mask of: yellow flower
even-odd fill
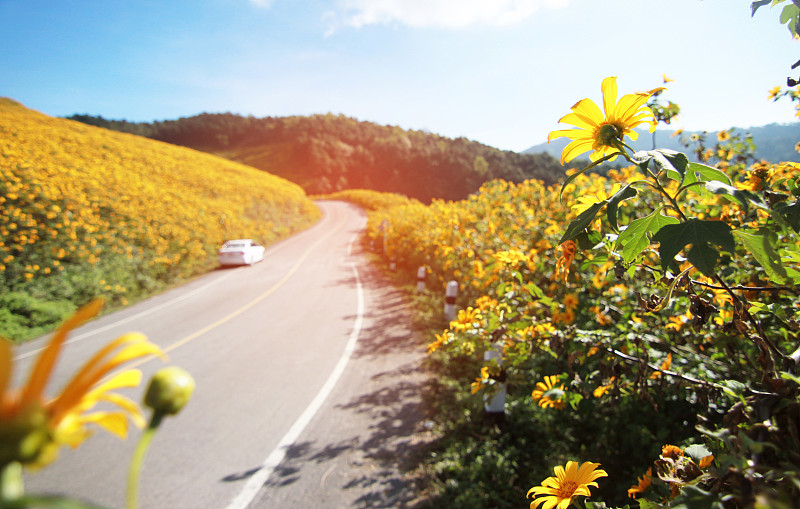
[[[572,324],[575,320],[575,313],[573,309],[568,309],[562,313],[557,311],[552,314],[552,321],[558,324]]]
[[[675,316],[668,317],[669,323],[665,325],[665,328],[676,331],[680,331],[683,327],[689,320],[685,315],[675,317]]]
[[[448,341],[449,337],[449,331],[445,330],[440,334],[435,334],[435,340],[427,345],[427,353],[430,354],[436,351],[440,347]]]
[[[563,384],[557,387],[555,385],[559,379],[557,375],[544,376],[544,382],[537,382],[536,387],[532,392],[532,400],[538,401],[538,405],[543,408],[551,407],[555,409],[561,409],[565,407],[564,397],[565,389]]]
[[[662,371],[667,371],[671,366],[672,358],[672,354],[668,353],[667,357],[661,364],[660,369],[661,371],[655,371],[651,374],[650,379],[656,379],[662,375]]]
[[[540,486],[531,488],[527,493],[527,497],[543,495],[539,498],[534,498],[530,505],[531,509],[543,504],[543,509],[565,509],[571,504],[574,497],[591,495],[589,487],[599,487],[595,480],[608,475],[604,470],[598,470],[599,463],[585,462],[579,467],[577,462],[568,461],[565,468],[559,465],[554,468],[555,476],[546,478]]]
[[[713,462],[714,458],[713,454],[703,457],[698,464],[699,469],[704,469],[706,468]]]
[[[767,181],[772,177],[772,171],[768,166],[759,163],[753,166],[746,174],[747,182],[744,187],[752,191],[761,191],[765,188]]]
[[[42,467],[56,459],[59,447],[65,445],[75,448],[91,435],[90,425],[96,425],[124,439],[127,435],[129,418],[138,427],[144,426],[144,419],[138,405],[113,390],[138,386],[142,372],[132,369],[121,372],[102,382],[108,374],[123,364],[138,358],[154,355],[164,357],[163,352],[142,334],[130,333],[117,338],[99,351],[76,373],[60,394],[50,400],[45,397],[44,390],[49,380],[61,349],[69,332],[98,313],[103,303],[97,299],[79,310],[58,329],[35,363],[26,385],[18,390],[13,390],[10,385],[13,362],[11,343],[0,338],[0,467],[15,461],[34,467]],[[117,411],[91,411],[98,402],[106,402],[119,407]]]
[[[495,258],[498,262],[502,263],[507,266],[517,267],[521,262],[526,262],[530,260],[525,254],[520,251],[515,249],[512,249],[507,251],[502,251],[495,254]]]
[[[621,187],[620,184],[616,183],[607,195],[604,189],[600,189],[598,192],[593,194],[589,192],[578,197],[575,203],[571,207],[576,214],[580,214],[592,206],[602,201],[610,199],[615,194],[619,191]]]
[[[464,331],[469,328],[473,327],[474,323],[480,320],[481,316],[479,310],[469,306],[466,310],[459,310],[457,320],[451,321],[450,324],[450,329],[456,331]]]
[[[487,310],[496,307],[498,302],[494,299],[489,296],[485,295],[478,298],[475,303],[478,309],[482,311],[486,311]]]
[[[483,366],[481,369],[481,376],[474,380],[476,381],[471,384],[471,390],[472,394],[476,394],[481,388],[489,379],[490,374],[488,366]]]
[[[609,381],[608,384],[600,386],[593,391],[593,396],[596,398],[600,398],[609,392],[613,386],[616,377],[612,377]]]
[[[565,294],[562,302],[567,309],[574,309],[578,306],[579,302],[577,295],[573,293]]]
[[[730,131],[725,130],[717,132],[717,137],[718,141],[722,142],[726,141],[730,139]]]
[[[589,309],[595,313],[595,318],[598,323],[602,326],[608,325],[612,323],[612,318],[605,312],[605,308],[601,308],[600,306],[593,306]]]
[[[652,110],[644,104],[651,95],[665,89],[659,88],[650,91],[624,95],[617,103],[617,90],[616,77],[609,77],[604,79],[601,86],[603,97],[604,112],[590,99],[584,99],[572,106],[572,112],[561,118],[559,122],[575,126],[577,128],[554,131],[549,134],[548,142],[555,138],[566,137],[572,140],[564,149],[561,156],[561,165],[592,149],[590,159],[594,161],[619,151],[625,135],[634,140],[639,136],[634,129],[641,124],[650,124],[650,132],[654,132],[657,123]]]
[[[662,451],[661,456],[667,458],[676,459],[684,456],[684,452],[682,448],[668,444],[662,445]]]
[[[650,467],[644,475],[639,477],[637,485],[633,486],[627,490],[628,497],[635,499],[637,495],[642,493],[648,489],[651,484],[652,469]]]

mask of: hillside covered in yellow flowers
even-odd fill
[[[300,187],[274,175],[204,153],[124,133],[114,132],[69,120],[53,118],[28,109],[13,100],[0,97],[0,334],[17,340],[45,331],[76,307],[99,295],[115,303],[124,303],[213,268],[217,247],[227,238],[251,237],[266,245],[305,228],[318,219],[320,212]]]

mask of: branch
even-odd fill
[[[744,291],[755,291],[759,292],[764,291],[764,292],[771,291],[787,291],[796,294],[800,293],[797,288],[785,286],[780,286],[776,287],[772,286],[766,287],[754,287],[738,285],[730,287],[731,290]],[[691,278],[691,284],[702,286],[709,289],[720,290],[726,290],[726,287],[698,281]]]
[[[692,383],[708,387],[714,387],[715,384],[702,380],[668,370],[664,370],[659,367],[649,363],[645,364],[654,371],[657,371],[665,375],[678,378]],[[639,365],[641,363],[640,359],[626,354],[616,349],[607,349],[607,351],[617,356],[630,363]]]

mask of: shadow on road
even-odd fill
[[[302,500],[320,507],[413,508],[423,485],[413,472],[426,455],[431,438],[425,427],[427,416],[423,393],[427,388],[427,374],[423,366],[426,342],[413,330],[409,305],[402,292],[392,286],[391,282],[374,267],[359,268],[360,278],[368,300],[367,311],[355,351],[332,396],[335,410],[324,424],[331,429],[328,440],[317,442],[298,442],[288,449],[285,458],[266,483],[266,492],[256,507],[269,507],[267,500],[285,502]],[[253,471],[231,476],[225,481],[233,481],[252,475]],[[353,278],[336,282],[340,285],[356,285]]]

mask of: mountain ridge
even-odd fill
[[[353,189],[368,189],[402,194],[426,202],[436,199],[459,200],[478,190],[484,182],[495,178],[516,182],[534,178],[552,184],[564,175],[564,169],[555,158],[546,154],[525,154],[502,150],[463,138],[452,139],[423,131],[409,130],[332,114],[283,117],[247,117],[229,113],[203,114],[173,120],[145,123],[109,120],[97,116],[75,115],[66,118],[97,126],[130,133],[207,152],[269,172],[298,184],[309,194],[321,194]]]
[[[762,126],[743,128],[736,127],[728,130],[734,135],[744,136],[751,135],[756,148],[755,153],[756,159],[774,163],[787,161],[800,162],[800,154],[795,149],[796,144],[800,141],[800,122],[787,124],[772,123]],[[674,135],[677,131],[685,138],[706,133],[708,141],[715,142],[718,131],[682,131],[659,129],[656,132],[656,148],[669,149],[685,153],[691,160],[697,160],[693,153],[682,144],[680,136]],[[531,146],[521,153],[545,153],[558,158],[570,140],[566,138],[558,138],[548,143],[543,143]],[[627,142],[634,150],[653,150],[652,134],[645,130],[637,130],[639,135],[637,140]]]

